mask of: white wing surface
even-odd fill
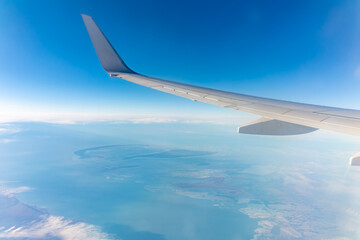
[[[143,86],[189,99],[249,113],[259,115],[263,118],[255,122],[239,127],[239,133],[271,135],[289,135],[306,133],[320,129],[324,129],[356,136],[360,136],[360,110],[354,110],[299,103],[272,99],[252,96],[207,88],[150,77],[139,74],[131,70],[118,55],[113,47],[91,17],[86,15],[82,15],[85,24],[97,54],[103,67],[111,76],[123,79]]]

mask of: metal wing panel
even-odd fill
[[[128,67],[117,53],[96,23],[90,16],[82,15],[83,19],[100,61],[104,69],[113,77],[118,77],[137,84],[171,94],[198,101],[228,108],[260,115],[269,119],[274,119],[279,121],[266,121],[267,126],[273,127],[279,124],[282,126],[289,126],[297,131],[305,131],[296,126],[280,123],[280,121],[305,126],[312,128],[320,128],[344,133],[357,136],[360,136],[360,111],[356,110],[344,109],[285,101],[228,92],[169,81],[137,74]],[[259,125],[263,130],[266,125]]]
[[[313,128],[320,128],[344,133],[357,136],[360,136],[360,111],[355,110],[341,109],[316,105],[304,104],[265,98],[251,96],[227,92],[184,84],[159,79],[136,74],[122,73],[117,73],[117,77],[164,92],[193,100],[255,114],[263,116],[272,119],[276,119],[287,122],[301,125]]]

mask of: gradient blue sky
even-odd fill
[[[186,0],[178,1],[159,0],[151,1],[52,1],[1,0],[0,6],[0,107],[2,112],[43,111],[75,113],[154,114],[184,114],[217,115],[233,113],[233,111],[180,98],[108,77],[101,67],[83,24],[80,13],[92,15],[119,53],[131,68],[144,74],[197,85],[260,96],[310,103],[360,109],[360,0],[292,1],[190,1]]]

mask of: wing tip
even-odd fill
[[[111,44],[94,20],[91,16],[81,13],[81,15],[89,35],[97,54],[101,64],[107,73],[117,73],[119,72],[124,73],[136,73],[128,67],[121,58]]]
[[[88,19],[93,19],[93,17],[89,15],[82,13],[80,14],[83,19],[90,18]]]

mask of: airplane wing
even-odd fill
[[[189,99],[249,113],[262,116],[259,120],[239,127],[239,133],[269,135],[289,135],[309,133],[318,129],[323,129],[347,134],[355,136],[360,136],[360,110],[345,109],[272,99],[223,91],[155,78],[136,73],[128,67],[117,53],[95,22],[90,16],[82,15],[86,27],[102,66],[111,77],[117,77],[143,86]],[[356,159],[360,162],[360,156],[352,160],[354,164]]]

